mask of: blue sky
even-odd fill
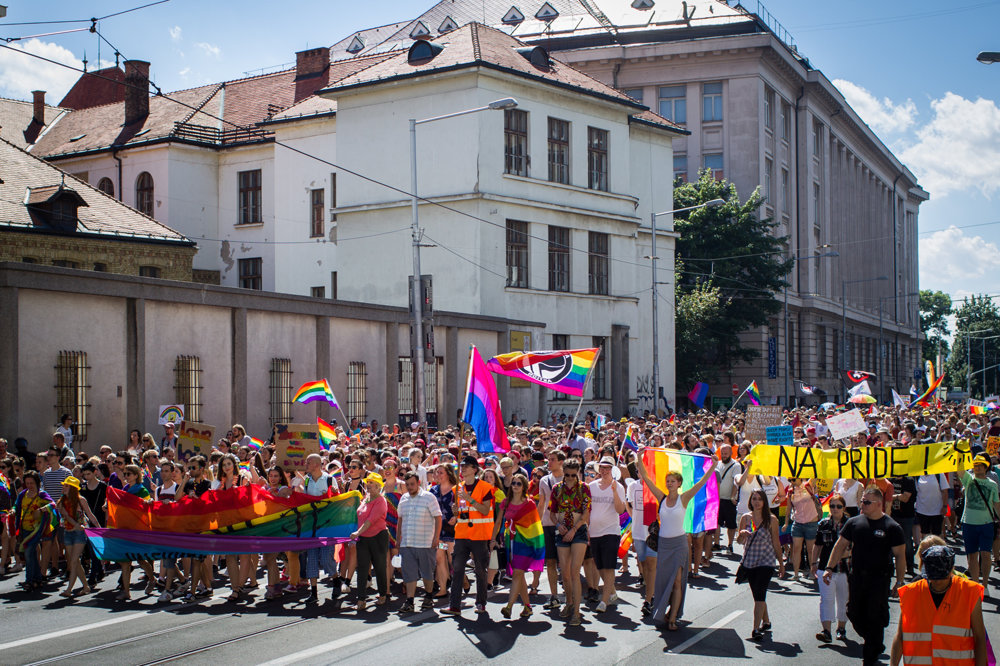
[[[881,0],[767,0],[766,7],[791,34],[803,55],[841,88],[850,103],[932,194],[920,213],[921,288],[945,290],[957,299],[972,293],[1000,293],[1000,189],[1000,64],[985,66],[974,59],[979,50],[1000,50],[1000,1],[962,0],[951,4],[922,0],[900,3]],[[102,34],[128,57],[151,61],[152,78],[165,92],[233,78],[294,61],[295,51],[333,43],[359,29],[411,18],[430,6],[433,0],[386,0],[360,3],[341,0],[293,0],[279,4],[264,1],[174,0],[165,3],[99,22]],[[22,36],[85,27],[88,23],[14,26],[10,23],[99,17],[143,4],[140,0],[94,0],[87,2],[56,0],[0,0],[9,3],[6,19],[0,19],[0,37]],[[0,50],[0,96],[28,99],[33,88],[49,90],[49,101],[57,103],[78,75],[7,50]],[[98,58],[98,37],[86,31],[19,41],[12,44],[61,62],[79,65],[85,53],[93,68]],[[101,43],[100,60],[113,62],[113,48]],[[756,0],[744,0],[754,10]]]

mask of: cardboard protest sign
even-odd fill
[[[194,456],[201,455],[208,457],[212,450],[214,442],[215,426],[194,422],[181,421],[177,431],[177,456],[179,460],[185,461]]]
[[[790,425],[786,426],[768,426],[765,430],[766,441],[768,445],[785,446],[792,446],[794,441],[793,436],[793,427]]]
[[[277,465],[281,467],[287,472],[306,471],[306,458],[313,453],[320,454],[320,439],[317,423],[310,424],[278,424],[275,441]]]
[[[747,407],[746,412],[747,419],[746,424],[746,437],[754,443],[764,442],[766,438],[766,428],[770,426],[776,426],[781,425],[783,409],[780,405],[753,405]]]
[[[184,420],[184,405],[160,405],[159,408],[158,425],[164,425],[168,423],[178,423]]]
[[[830,479],[849,478],[862,479],[904,476],[920,476],[957,471],[960,461],[965,469],[970,468],[972,463],[971,447],[968,441],[957,441],[899,447],[872,447],[822,449],[806,447],[758,445],[752,449],[748,464],[750,473],[771,476],[781,476],[789,478],[809,478]]]
[[[986,442],[986,451],[988,455],[992,457],[997,456],[1000,451],[1000,436],[988,436]]]
[[[842,413],[828,417],[826,422],[833,440],[838,440],[843,439],[860,432],[866,432],[868,429],[861,411],[857,409],[852,409]]]

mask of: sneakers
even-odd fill
[[[832,639],[831,632],[827,629],[823,629],[822,631],[816,634],[816,639],[823,643],[831,643]]]
[[[587,601],[591,603],[597,603],[600,599],[600,592],[596,589],[592,588],[588,590],[586,597]]]
[[[570,616],[571,612],[571,607],[567,604],[562,607],[559,614],[561,618],[565,618]]]
[[[169,591],[165,591],[159,595],[158,600],[160,602],[167,602],[171,601],[173,597]]]
[[[846,628],[838,628],[836,632],[836,636],[837,640],[843,641],[847,641]]]
[[[752,642],[758,642],[758,643],[762,641],[764,637],[764,631],[755,629],[752,633],[748,640]]]
[[[520,614],[520,618],[530,618],[533,613],[532,606],[525,606],[522,610]]]
[[[155,583],[153,580],[149,580],[145,587],[145,595],[152,595],[155,591]]]
[[[477,603],[475,606],[475,612],[478,614],[484,614],[487,612],[485,604],[481,604]]]
[[[434,605],[434,600],[432,596],[425,596],[422,601],[421,606],[421,610],[424,611],[433,609]]]
[[[501,614],[505,619],[510,619],[512,615],[512,607],[508,605],[501,608]]]
[[[318,588],[311,588],[309,596],[307,602],[313,603],[318,602]]]
[[[400,614],[407,614],[414,613],[415,611],[414,601],[411,599],[407,599],[399,610]]]
[[[549,610],[555,609],[559,608],[560,604],[559,600],[557,595],[552,595],[542,608]]]
[[[580,626],[582,623],[582,618],[580,614],[574,614],[568,622],[569,626]]]
[[[651,616],[653,612],[653,610],[650,602],[644,601],[641,608],[641,613],[642,617],[647,618]]]
[[[446,615],[457,616],[461,615],[461,610],[458,608],[447,607],[439,612]]]
[[[617,604],[619,600],[618,596],[616,593],[612,593],[609,598],[608,602],[607,602],[609,605],[612,604],[618,605]]]
[[[607,609],[607,605],[604,601],[600,601],[602,602],[599,602],[596,608],[596,612],[598,613],[602,613],[606,611]]]

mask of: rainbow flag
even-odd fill
[[[514,569],[525,571],[542,571],[544,567],[545,553],[545,547],[543,529],[536,505],[531,501],[520,504],[514,509],[507,507],[506,517],[511,529],[505,529],[506,545],[508,556],[508,573],[512,573]]]
[[[521,379],[541,385],[556,391],[579,397],[583,395],[584,385],[598,353],[598,348],[586,349],[525,352],[513,352],[496,356],[490,359],[486,366],[490,372]]]
[[[709,390],[709,384],[702,382],[697,382],[690,393],[688,395],[689,400],[699,408],[700,410],[703,406]]]
[[[912,401],[908,407],[911,408],[915,405],[927,406],[929,398],[934,394],[944,379],[944,375],[935,378],[933,363],[929,359],[926,363],[926,372],[928,384],[928,389],[922,394],[918,396]]]
[[[249,448],[253,450],[259,451],[264,447],[265,443],[258,438],[250,436],[250,441]]]
[[[322,448],[327,449],[337,441],[337,438],[335,430],[332,425],[317,416],[317,422]]]
[[[298,390],[293,398],[293,401],[305,404],[316,401],[325,401],[331,404],[335,409],[340,407],[327,380],[325,379],[304,383]]]
[[[673,471],[680,472],[683,477],[681,492],[692,487],[715,464],[706,456],[676,450],[647,448],[644,452],[643,460],[651,477],[662,490],[666,473]],[[717,480],[713,474],[707,483],[688,504],[685,516],[685,531],[689,533],[697,533],[715,529],[718,525],[719,495]],[[643,506],[644,524],[650,524],[657,516],[657,501],[649,488],[643,487]]]
[[[495,382],[474,345],[470,351],[470,356],[465,404],[462,420],[471,426],[476,434],[478,452],[510,452],[510,444],[505,430]]]
[[[631,436],[632,430],[632,426],[629,426],[626,431],[626,433],[622,443],[623,450],[627,448],[635,452],[638,452],[638,447],[634,441]]]
[[[751,402],[755,405],[759,405],[760,396],[759,389],[757,385],[755,380],[752,380],[748,387],[747,387],[746,391]]]
[[[632,532],[631,528],[632,524],[632,518],[627,512],[620,514],[620,540],[618,552],[618,558],[624,558],[630,550],[633,543]]]

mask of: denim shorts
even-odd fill
[[[649,548],[645,540],[633,540],[633,545],[635,549],[637,559],[640,563],[650,558],[655,559],[657,558],[657,552]]]
[[[69,546],[81,544],[85,544],[87,541],[87,537],[85,532],[81,530],[80,531],[64,530],[63,533],[63,542],[65,546]]]
[[[815,540],[818,529],[818,522],[804,523],[792,522],[791,535],[794,538],[803,538],[808,541],[811,540]]]
[[[965,548],[965,554],[968,555],[980,552],[991,552],[994,538],[994,526],[991,522],[983,525],[975,525],[963,523],[962,528],[963,537]]]
[[[567,548],[575,544],[588,544],[589,542],[588,533],[586,525],[582,525],[575,532],[571,541],[569,542],[564,541],[563,535],[556,534],[556,547]]]

